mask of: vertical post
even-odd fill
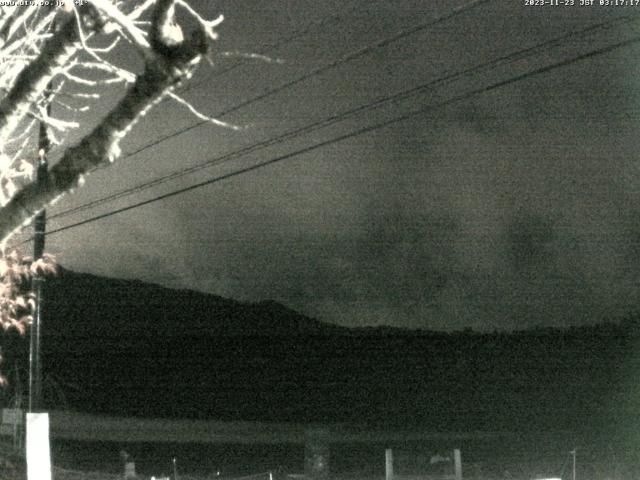
[[[49,417],[47,413],[28,413],[26,416],[26,446],[27,480],[51,480],[52,476],[49,436]]]
[[[393,480],[394,475],[393,462],[393,453],[392,449],[386,449],[385,452],[385,480]]]
[[[29,403],[28,408],[29,412],[35,412],[42,408],[42,384],[41,361],[41,342],[43,279],[41,275],[36,273],[33,278],[32,286],[35,296],[35,309],[33,315],[33,321],[30,331],[29,379]],[[50,148],[50,141],[45,122],[40,122],[38,139],[39,155],[36,171],[36,182],[39,188],[45,187],[48,164],[46,155]],[[46,223],[46,212],[43,208],[34,218],[34,261],[41,258],[44,251]],[[50,113],[50,103],[47,107],[47,113]]]
[[[570,452],[572,455],[573,464],[572,473],[572,479],[575,480],[576,480],[576,454],[577,448],[573,448],[575,449]]]
[[[312,480],[329,480],[330,442],[330,431],[326,428],[310,428],[305,433],[305,477]]]
[[[454,449],[454,457],[455,475],[455,479],[458,480],[462,480],[462,470],[461,453],[460,449]]]

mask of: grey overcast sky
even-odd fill
[[[190,288],[247,301],[273,299],[321,320],[352,326],[383,324],[432,329],[511,329],[535,326],[581,325],[640,311],[640,159],[637,154],[640,46],[633,44],[487,91],[363,135],[354,136],[267,167],[50,236],[47,247],[66,268],[108,276],[140,279],[173,287]],[[63,199],[49,211],[52,215],[186,167],[197,164],[390,95],[618,17],[640,14],[640,6],[579,6],[527,6],[525,0],[481,1],[473,8],[348,61],[237,110],[223,118],[246,128],[236,131],[204,125],[91,175],[82,191]],[[247,60],[225,73],[239,58],[216,55],[213,67],[203,66],[185,95],[203,112],[215,115],[370,45],[474,3],[467,0],[332,0],[199,0],[192,4],[205,15],[225,14],[215,52],[268,53],[276,62]],[[631,38],[637,35],[639,21],[614,22],[516,59],[473,72],[413,96],[236,159],[84,211],[50,220],[49,229],[57,228],[296,150]],[[186,109],[165,102],[138,126],[122,147],[128,152],[196,122]]]

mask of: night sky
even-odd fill
[[[482,93],[377,130],[341,141],[231,179],[47,237],[47,248],[68,269],[116,277],[135,278],[172,287],[191,288],[241,300],[274,299],[315,318],[350,326],[389,325],[442,330],[470,327],[484,330],[577,325],[617,318],[640,310],[640,170],[637,153],[640,46],[633,44]],[[497,0],[486,2],[250,104],[223,118],[245,128],[235,131],[206,124],[91,175],[82,190],[62,200],[48,211],[53,215],[135,185],[264,140],[370,102],[617,17],[640,14],[640,7],[525,6],[524,0]],[[426,1],[200,0],[192,4],[207,16],[225,15],[211,66],[203,65],[185,95],[204,113],[214,115],[358,50],[449,13],[468,1]],[[50,220],[51,230],[318,143],[496,83],[633,37],[639,21],[617,23],[563,40],[528,57],[493,66],[322,129],[76,214]],[[166,101],[137,126],[122,147],[126,153],[196,122],[186,109]],[[83,128],[105,111],[117,92],[106,91]],[[240,60],[220,52],[265,53],[277,61]]]

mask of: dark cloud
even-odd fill
[[[554,231],[553,225],[548,218],[516,212],[516,215],[508,225],[506,242],[508,247],[507,253],[513,269],[517,272],[521,272],[547,265],[556,261],[556,253],[553,249]]]

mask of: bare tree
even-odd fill
[[[216,39],[215,27],[222,21],[222,16],[212,20],[203,19],[185,0],[142,0],[136,3],[130,0],[38,0],[38,6],[17,0],[14,5],[0,5],[0,88],[3,96],[0,102],[0,244],[3,256],[0,260],[0,325],[24,330],[31,320],[30,297],[25,283],[34,272],[52,267],[48,256],[33,264],[15,253],[4,253],[4,246],[9,238],[51,202],[82,184],[85,175],[95,167],[114,162],[120,154],[119,143],[151,108],[164,98],[170,98],[184,105],[197,115],[204,117],[176,93],[175,88],[189,78],[203,58],[208,55],[211,42]],[[36,151],[33,138],[37,126],[42,123],[47,126],[55,144],[79,127],[78,116],[83,114],[99,99],[101,89],[115,85],[124,88],[122,98],[81,140],[63,150],[59,159],[47,172],[43,181],[34,182],[32,162]],[[122,49],[134,50],[141,60],[142,67],[138,73],[115,59],[123,58]],[[184,12],[183,22],[193,26],[193,31],[186,37],[176,17],[176,8]],[[47,107],[52,104],[56,106],[56,115]]]

